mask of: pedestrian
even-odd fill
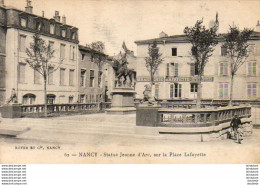
[[[234,134],[235,137],[238,143],[241,144],[241,140],[243,139],[240,138],[242,134],[242,129],[240,127],[242,123],[241,124],[241,120],[236,114],[233,119],[232,118],[230,126],[232,127]]]

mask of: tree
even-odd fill
[[[247,49],[249,45],[247,43],[250,37],[253,32],[253,30],[245,28],[244,29],[243,31],[240,31],[238,27],[234,25],[232,27],[231,25],[227,34],[223,35],[224,39],[224,43],[222,47],[226,48],[227,52],[227,53],[226,57],[229,58],[230,68],[231,81],[230,86],[231,84],[230,91],[230,98],[229,105],[232,105],[233,93],[233,89],[234,75],[235,77],[237,71],[245,62],[248,56],[248,51]]]
[[[54,66],[51,62],[51,60],[54,56],[54,51],[50,44],[47,45],[43,39],[36,33],[33,37],[33,42],[31,43],[30,44],[29,48],[26,48],[26,52],[28,57],[25,61],[31,68],[37,72],[43,77],[44,81],[44,116],[47,117],[47,86],[46,88],[47,80],[48,76],[56,70],[59,68],[54,68]],[[52,68],[52,70],[49,69]]]
[[[104,53],[105,47],[104,43],[100,41],[95,41],[97,42],[92,42],[89,47],[92,49],[91,52],[91,61],[95,63],[98,67],[98,86],[99,88],[101,84],[102,68],[106,61],[106,55]]]
[[[151,89],[154,89],[152,88],[154,84],[154,75],[156,71],[157,71],[160,64],[162,63],[163,59],[161,58],[162,54],[159,51],[159,47],[158,49],[157,44],[155,40],[152,45],[149,45],[148,50],[148,55],[150,56],[145,58],[146,63],[146,67],[150,74],[151,84]]]
[[[217,37],[218,23],[217,14],[215,23],[212,27],[208,29],[204,26],[202,25],[203,21],[203,19],[197,21],[194,27],[185,27],[184,32],[188,40],[192,45],[191,47],[192,59],[194,60],[195,68],[197,72],[198,81],[197,100],[197,108],[200,108],[201,104],[201,91],[202,89],[201,84],[202,78],[204,71],[204,69],[210,57],[212,56],[214,49],[218,42]]]

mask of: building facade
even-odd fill
[[[28,57],[26,53],[26,48],[29,48],[30,44],[33,40],[34,33],[38,33],[42,39],[54,49],[54,56],[51,60],[52,67],[48,69],[52,71],[47,80],[47,93],[48,103],[62,103],[77,102],[78,98],[78,74],[77,76],[78,68],[78,28],[66,24],[66,17],[64,16],[61,18],[58,11],[55,12],[55,16],[51,19],[44,18],[44,14],[39,16],[32,13],[33,9],[30,1],[27,1],[27,6],[25,7],[25,11],[2,5],[0,9],[6,20],[3,24],[2,21],[2,15],[0,19],[1,25],[0,35],[1,39],[0,52],[1,53],[0,57],[4,56],[4,52],[6,51],[5,62],[2,62],[3,58],[0,58],[0,65],[5,67],[4,72],[0,73],[1,77],[0,85],[0,94],[2,98],[2,104],[7,102],[14,90],[16,94],[18,103],[27,104],[44,104],[43,81],[43,77],[38,72],[33,70],[25,61]],[[2,30],[3,28],[6,35],[2,34]],[[1,94],[4,90],[4,95]]]
[[[108,62],[109,58],[108,56],[102,53],[95,51],[90,48],[85,46],[79,45],[79,56],[78,61],[79,59],[78,77],[79,81],[78,80],[79,92],[79,102],[82,103],[88,103],[103,102],[107,99],[106,95],[108,95],[108,89],[110,89],[110,85],[111,71],[112,67],[111,66]],[[94,62],[93,56],[93,52],[94,52],[96,56],[101,56],[103,61],[102,62],[101,68],[98,67],[97,63]]]
[[[144,86],[150,83],[150,77],[145,65],[145,57],[148,57],[148,46],[156,41],[163,59],[163,60],[155,74],[155,83],[153,91],[156,98],[167,100],[182,99],[196,99],[197,93],[196,71],[195,70],[194,61],[192,60],[190,51],[191,45],[184,35],[167,36],[166,34],[161,33],[159,38],[147,40],[136,41],[137,47],[137,55],[138,59],[136,64],[137,74],[137,83],[136,87],[137,93],[137,98],[143,98]],[[223,41],[220,37],[219,42],[205,67],[202,82],[202,99],[219,100],[228,100],[230,95],[230,68],[226,54],[226,50],[222,47]],[[234,80],[233,100],[259,100],[260,94],[260,32],[254,32],[249,41],[249,56],[244,64],[238,70]],[[260,25],[258,23],[256,31],[258,31]]]
[[[5,99],[6,85],[5,79],[6,71],[5,66],[6,48],[6,20],[7,22],[6,15],[6,11],[5,9],[0,7],[0,41],[0,105],[4,103]]]

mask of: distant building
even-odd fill
[[[55,12],[55,16],[50,19],[45,18],[43,12],[43,16],[40,16],[33,14],[33,8],[30,1],[27,1],[27,6],[25,7],[25,11],[3,5],[0,6],[0,37],[1,41],[0,48],[0,64],[1,68],[0,73],[0,103],[4,104],[10,97],[14,87],[18,99],[18,103],[27,104],[44,104],[43,84],[43,80],[42,76],[27,65],[25,59],[27,58],[26,49],[32,41],[34,33],[39,33],[42,39],[44,39],[46,43],[51,45],[55,51],[55,56],[52,60],[53,67],[48,70],[53,70],[58,67],[56,71],[50,75],[48,79],[47,92],[48,103],[62,103],[77,102],[78,98],[78,89],[77,85],[78,79],[77,71],[78,61],[78,28],[66,24],[66,17],[64,16],[61,18],[58,11]]]
[[[112,73],[112,68],[110,64],[107,63],[109,59],[108,56],[102,53],[95,51],[90,48],[85,46],[79,45],[79,60],[78,75],[79,83],[78,81],[79,95],[79,102],[82,103],[87,103],[102,102],[106,100],[106,94],[104,94],[108,91],[109,87],[109,82],[111,82],[111,78],[109,81],[110,76],[108,75]],[[104,62],[102,66],[101,70],[99,70],[97,65],[91,58],[91,56],[93,52],[104,57]]]
[[[137,98],[143,98],[144,85],[150,83],[150,77],[145,65],[145,57],[148,57],[148,45],[156,41],[164,60],[155,74],[155,84],[154,93],[157,98],[166,100],[183,99],[196,99],[197,87],[195,65],[191,58],[190,49],[191,45],[188,41],[185,35],[176,35],[164,37],[160,34],[159,38],[136,41],[137,47],[137,60],[136,64],[137,76],[137,83],[136,87],[137,93]],[[254,32],[249,41],[249,56],[246,62],[238,69],[234,82],[233,100],[260,100],[260,32]],[[229,99],[230,85],[230,67],[227,61],[225,48],[220,47],[224,41],[220,38],[219,43],[215,48],[212,56],[206,65],[202,81],[202,99],[208,99],[221,100]],[[259,31],[259,21],[256,30]]]

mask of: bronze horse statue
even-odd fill
[[[119,86],[120,88],[122,85],[121,79],[122,77],[124,78],[123,85],[126,86],[127,84],[127,77],[129,78],[129,82],[130,81],[128,86],[130,87],[134,87],[135,85],[136,75],[136,71],[133,69],[129,69],[127,66],[128,63],[126,59],[126,54],[123,58],[122,56],[121,62],[117,60],[115,60],[114,59],[113,68],[115,72],[115,76],[116,80],[115,83],[115,87]]]

